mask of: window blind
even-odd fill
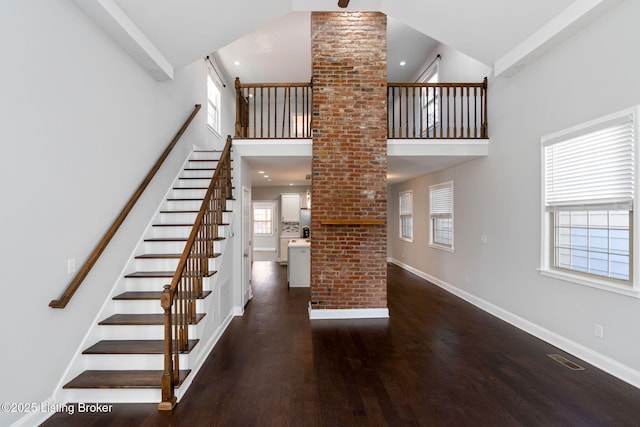
[[[400,198],[399,202],[400,206],[399,208],[400,212],[400,215],[412,215],[413,210],[412,201],[412,192],[405,192],[400,194]]]
[[[561,210],[567,208],[583,207],[593,209],[631,209],[634,196],[634,172],[635,164],[634,141],[634,115],[627,113],[621,116],[582,130],[568,132],[564,135],[558,135],[543,142],[545,184],[545,208],[549,211]]]
[[[447,183],[429,187],[430,199],[430,216],[436,218],[451,218],[453,213],[453,185],[452,181]]]

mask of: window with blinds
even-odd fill
[[[430,246],[437,248],[449,250],[453,250],[454,239],[453,218],[454,199],[453,198],[453,182],[450,181],[445,183],[431,186],[429,188],[430,212]]]
[[[400,230],[400,238],[409,241],[413,241],[413,191],[406,191],[399,194],[399,212],[400,222],[399,226]]]
[[[544,217],[543,244],[548,250],[542,265],[578,275],[594,276],[619,284],[631,285],[633,276],[632,250],[633,246],[633,213],[635,194],[636,169],[635,158],[637,136],[634,110],[629,110],[542,138],[543,171],[544,177],[543,189]]]

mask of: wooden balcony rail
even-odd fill
[[[480,83],[388,83],[388,139],[488,139],[487,114],[487,77]]]
[[[226,201],[232,197],[231,169],[231,157],[230,153],[232,140],[229,136],[216,168],[174,275],[171,284],[165,285],[160,302],[164,312],[164,372],[161,380],[162,400],[159,405],[159,410],[172,410],[176,403],[174,390],[179,380],[179,354],[188,348],[189,326],[197,322],[196,300],[203,296],[203,278],[213,274],[209,269],[209,260],[214,257],[214,242],[222,239],[219,235],[219,227],[223,222],[223,213],[226,209]]]
[[[237,77],[235,81],[236,95],[236,114],[235,137],[242,139],[298,139],[311,138],[312,119],[311,121],[312,94],[311,83],[279,83],[257,84],[242,84]]]
[[[118,216],[102,238],[59,298],[50,302],[49,306],[53,308],[65,308],[68,303],[71,299],[93,267],[130,212],[166,159],[195,117],[201,107],[201,104],[196,104],[194,109],[187,119],[136,190]]]

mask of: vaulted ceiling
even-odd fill
[[[586,22],[603,13],[622,0],[351,0],[347,9],[338,8],[337,0],[236,0],[232,1],[208,0],[74,0],[80,7],[140,61],[145,54],[159,70],[149,70],[157,79],[171,78],[174,69],[178,69],[210,54],[254,31],[274,23],[293,12],[326,11],[381,11],[394,20],[496,69],[497,73],[516,65],[560,36],[572,33]],[[285,43],[275,49],[287,50]]]
[[[308,81],[310,77],[310,45],[309,12],[314,11],[380,11],[388,15],[388,53],[390,81],[404,81],[423,65],[426,55],[440,42],[493,68],[494,76],[512,74],[558,43],[567,38],[623,0],[350,0],[347,9],[340,8],[336,0],[73,0],[157,80],[171,80],[174,71],[205,57],[213,54],[230,77],[240,76],[243,81],[251,82],[284,81]],[[403,172],[428,170],[425,164],[416,165],[395,159],[389,166]],[[399,68],[399,58],[415,60],[405,68]],[[309,168],[305,162],[300,162],[299,169]],[[235,68],[234,62],[241,62],[241,68]],[[306,174],[299,171],[301,179]]]

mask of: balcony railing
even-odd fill
[[[479,83],[387,83],[387,110],[388,139],[488,139],[487,104],[487,77]],[[236,78],[236,115],[235,138],[244,139],[308,139],[312,137],[312,83],[275,83],[243,84]]]
[[[487,113],[487,79],[480,83],[389,83],[387,91],[388,109],[388,139],[483,139],[488,138]]]
[[[312,96],[311,83],[279,83],[257,84],[242,84],[237,77],[235,81],[236,95],[236,116],[235,137],[251,139],[282,139],[311,138],[311,102]]]

